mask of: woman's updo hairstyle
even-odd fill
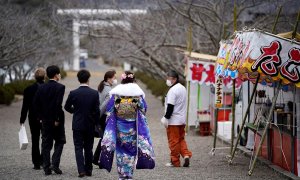
[[[121,76],[121,84],[133,83],[137,82],[135,80],[135,76],[132,72],[128,71],[125,71]]]

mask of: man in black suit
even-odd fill
[[[36,95],[35,103],[39,119],[42,120],[42,144],[43,166],[46,175],[50,175],[52,173],[52,169],[56,174],[62,174],[62,172],[59,168],[60,160],[64,144],[66,143],[65,133],[64,126],[64,113],[62,109],[62,103],[65,90],[65,86],[57,82],[61,79],[60,74],[60,69],[56,66],[52,65],[52,66],[47,67],[46,71],[49,79],[48,83],[42,85],[39,88]],[[53,141],[55,141],[54,150],[52,157],[52,167],[50,167],[50,152],[53,146]]]
[[[72,131],[73,129],[73,138],[75,149],[75,153],[78,171],[79,175],[78,177],[91,176],[93,167],[92,168],[93,152],[94,136],[95,124],[99,122],[100,117],[99,102],[99,98],[98,91],[89,88],[89,81],[90,75],[89,71],[85,70],[80,70],[77,75],[80,86],[78,89],[71,91],[66,102],[65,106],[65,110],[73,114]],[[84,155],[82,154],[84,149]]]
[[[24,124],[28,113],[28,117],[31,134],[32,144],[32,161],[34,165],[33,169],[38,170],[40,170],[40,166],[42,162],[42,157],[40,151],[40,142],[41,126],[41,122],[38,120],[36,111],[35,110],[33,102],[34,98],[39,86],[44,83],[44,81],[46,73],[44,68],[39,68],[35,71],[34,75],[36,82],[25,89],[23,95],[23,101],[20,120],[20,125]]]

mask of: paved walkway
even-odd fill
[[[225,157],[228,153],[228,150],[217,150],[215,156],[208,155],[212,147],[213,140],[212,136],[202,137],[194,130],[190,131],[186,138],[189,147],[193,154],[191,161],[191,167],[187,168],[168,168],[163,165],[169,161],[169,152],[165,130],[159,122],[163,114],[163,108],[161,102],[153,96],[141,85],[146,93],[146,100],[148,104],[148,119],[153,140],[156,157],[156,166],[154,170],[136,170],[134,175],[135,179],[142,180],[148,179],[163,180],[177,180],[182,179],[187,180],[191,179],[196,180],[229,179],[241,180],[250,179],[271,179],[269,180],[286,179],[271,169],[262,164],[258,163],[253,175],[250,177],[247,175],[250,159],[242,154],[237,154],[235,159],[233,165],[229,166]],[[71,126],[71,115],[66,112],[66,122],[65,127],[66,129],[67,143],[64,148],[61,161],[61,168],[64,175],[57,175],[45,176],[42,170],[38,171],[32,169],[31,156],[31,145],[30,141],[27,150],[23,151],[19,150],[18,136],[20,111],[21,107],[21,102],[16,102],[9,106],[0,106],[0,179],[77,179],[77,173],[72,135]],[[114,166],[111,174],[94,166],[93,177],[83,179],[117,179],[117,175],[116,166]],[[75,89],[78,85],[76,78],[75,73],[69,73],[69,76],[60,83],[66,85],[66,93],[64,98],[66,99],[70,90]],[[92,74],[91,83],[91,87],[96,89],[98,84],[103,77],[103,73],[99,72]],[[30,133],[28,125],[28,121],[26,121],[27,132],[30,140]],[[219,141],[217,147],[225,146],[225,144]],[[102,70],[110,69],[108,66]]]

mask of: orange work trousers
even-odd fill
[[[167,132],[168,142],[171,153],[170,155],[172,164],[176,167],[180,167],[180,154],[183,158],[187,156],[190,158],[192,156],[192,152],[188,150],[188,148],[185,139],[185,125],[169,125],[167,129]]]

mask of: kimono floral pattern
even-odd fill
[[[121,143],[121,145],[126,144],[131,144],[131,146],[136,146],[136,130],[135,130],[132,128],[131,128],[127,131],[129,132],[118,132],[118,137],[117,141],[118,139]]]
[[[150,133],[145,115],[147,107],[146,103],[142,97],[139,97],[135,103],[136,103],[137,110],[133,112],[137,118],[134,119],[130,116],[125,116],[119,117],[117,111],[117,107],[115,102],[120,103],[120,96],[113,95],[110,100],[107,106],[108,115],[107,120],[107,124],[101,145],[102,149],[99,162],[101,167],[108,170],[110,173],[112,164],[114,151],[116,151],[117,168],[120,178],[132,178],[133,174],[134,167],[136,164],[136,169],[153,169],[155,165],[154,159],[154,153],[150,136]],[[128,98],[124,102],[129,103]],[[128,107],[128,103],[127,105],[124,107]]]
[[[136,167],[138,169],[153,169],[155,166],[155,161],[154,163],[155,156],[153,148],[147,121],[145,114],[147,108],[146,103],[143,98],[140,106],[141,110],[138,113],[138,118],[137,116],[138,121],[137,126],[139,128],[138,131],[138,157]]]
[[[152,147],[149,143],[149,140],[147,139],[143,136],[139,136],[139,142],[140,142],[138,146],[139,149],[141,149],[142,153],[149,154],[151,154],[153,156],[155,155],[150,153],[153,153]]]
[[[114,151],[116,146],[117,145],[113,142],[111,142],[111,139],[113,139],[113,131],[111,130],[107,131],[106,130],[103,136],[102,144],[106,145],[107,146],[107,150],[112,151]]]
[[[117,169],[120,176],[121,177],[125,178],[126,177],[132,177],[132,173],[131,175],[130,172],[133,172],[133,162],[135,162],[135,156],[131,156],[126,154],[117,153]]]
[[[127,121],[119,118],[117,121],[117,147],[116,151],[117,165],[119,176],[124,178],[127,177],[132,177],[133,169],[134,169],[135,159],[137,152],[136,139],[137,141],[136,122],[134,121]]]

